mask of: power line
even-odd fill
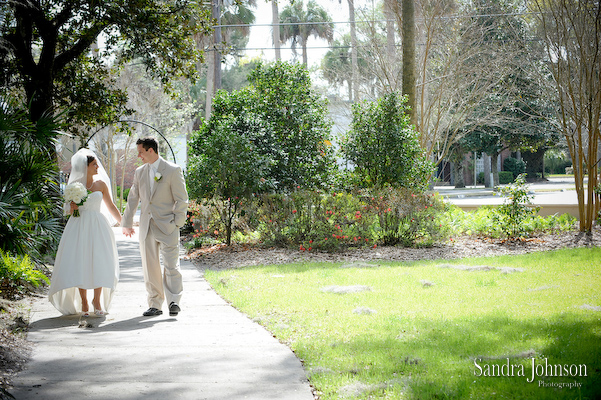
[[[273,50],[276,48],[274,47],[246,47],[244,48],[228,48],[226,49],[233,52],[248,51]],[[344,46],[340,45],[338,46],[307,46],[306,49],[308,50],[331,49],[331,50],[340,49],[350,49],[354,46],[348,45]],[[381,45],[361,45],[355,46],[358,48],[384,48],[388,46],[386,43]],[[522,39],[523,41],[530,42],[535,42],[540,41],[543,39],[535,37]],[[281,50],[298,50],[303,48],[297,47],[280,47]],[[218,50],[213,48],[205,49],[205,51],[209,52]],[[402,47],[402,43],[395,43],[395,47]],[[427,43],[417,43],[418,46],[425,46]],[[504,42],[504,40],[500,39],[495,42]],[[218,51],[224,51],[222,49]]]
[[[286,26],[313,25],[327,25],[331,24],[335,25],[342,24],[351,24],[351,21],[343,21],[329,22],[326,21],[322,22],[280,22],[276,24],[273,23],[269,24],[224,24],[211,26],[214,28],[221,27],[219,28],[242,27],[261,27]],[[543,14],[540,12],[517,12],[513,13],[480,14],[470,15],[456,15],[437,17],[443,19],[479,18],[486,17],[518,16],[522,16],[538,14]],[[389,22],[396,22],[396,19],[378,19],[374,20],[363,20],[355,21],[354,24],[366,23]],[[419,21],[424,21],[423,17],[416,20]]]

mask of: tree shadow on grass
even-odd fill
[[[351,376],[352,382],[366,383],[364,397],[377,392],[392,395],[410,392],[410,398],[421,399],[491,399],[495,398],[528,399],[596,399],[601,397],[601,323],[598,318],[583,318],[577,313],[566,313],[552,318],[521,320],[509,317],[487,316],[466,320],[413,320],[410,326],[402,323],[390,323],[388,337],[375,337],[366,334],[342,341],[335,337],[331,338],[339,356],[337,366],[324,366],[340,374]],[[545,372],[552,371],[551,375],[558,375],[557,369],[545,369],[545,362],[553,366],[560,364],[562,376],[546,376]],[[303,343],[298,343],[299,356],[303,358]],[[535,365],[534,378],[532,371],[533,358]],[[559,387],[571,383],[572,387]]]

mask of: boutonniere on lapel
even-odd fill
[[[157,172],[154,177],[154,181],[157,182],[159,182],[162,178],[162,174],[159,172]]]

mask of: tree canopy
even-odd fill
[[[209,11],[200,0],[175,0],[167,2],[158,0],[121,0],[99,1],[68,0],[38,1],[17,0],[0,3],[0,11],[3,17],[0,27],[0,68],[2,79],[1,86],[5,95],[21,99],[30,106],[30,119],[37,121],[46,113],[68,109],[67,118],[69,129],[75,133],[84,125],[106,124],[131,111],[126,108],[127,93],[113,86],[113,68],[136,59],[142,62],[151,76],[160,80],[167,90],[171,79],[178,77],[193,77],[196,71],[195,64],[202,59],[202,53],[194,46],[193,35],[207,33],[210,28]],[[91,50],[95,44],[99,46]]]

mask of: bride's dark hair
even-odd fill
[[[89,166],[96,158],[94,156],[88,155],[87,158],[87,165]]]

